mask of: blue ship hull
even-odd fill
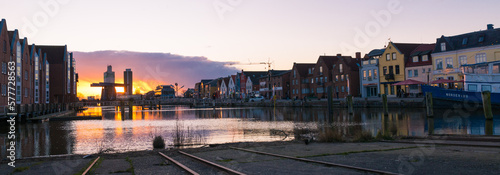
[[[446,103],[434,103],[434,105],[441,106],[449,106],[458,103],[471,105],[481,105],[482,107],[482,97],[481,92],[474,92],[459,90],[450,89],[446,89],[438,87],[428,86],[421,86],[422,90],[424,94],[427,92],[431,92],[432,94],[433,99],[439,100],[437,101],[439,102],[443,101]],[[500,106],[500,93],[491,93],[491,104],[495,106]],[[452,103],[455,102],[457,103]]]

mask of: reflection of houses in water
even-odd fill
[[[73,147],[75,142],[75,138],[69,133],[73,131],[65,129],[60,129],[65,126],[63,122],[54,122],[50,123],[40,123],[26,124],[18,125],[16,129],[16,139],[16,154],[17,158],[25,157],[44,156],[52,155],[69,154],[73,154]],[[7,152],[6,151],[7,135],[0,135],[0,142],[2,142],[0,154],[2,157],[6,157]]]

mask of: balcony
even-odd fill
[[[387,74],[385,76],[385,80],[395,80],[394,74],[392,73]]]

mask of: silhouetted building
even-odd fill
[[[125,85],[124,89],[125,95],[132,95],[133,93],[133,84],[132,73],[131,69],[126,69],[126,71],[124,71],[124,87]]]

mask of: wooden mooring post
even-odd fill
[[[427,117],[432,117],[433,115],[433,100],[432,93],[430,92],[426,92],[425,96],[425,100],[426,110]]]
[[[387,96],[386,94],[382,94],[382,99],[383,105],[384,115],[387,116],[388,114],[388,103]]]
[[[329,117],[333,116],[333,87],[331,86],[329,87],[328,88],[327,94],[328,96],[328,111]]]
[[[485,118],[488,120],[492,120],[493,118],[493,116],[491,104],[491,92],[487,91],[483,91],[482,94],[482,100],[484,112]]]
[[[348,95],[347,97],[347,101],[348,109],[349,114],[353,114],[353,99],[352,95]]]

